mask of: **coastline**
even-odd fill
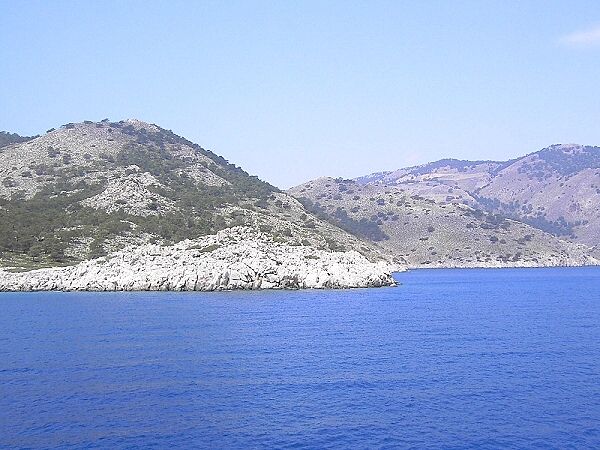
[[[419,270],[439,270],[462,269],[484,269],[488,270],[499,269],[520,269],[543,268],[577,268],[596,267],[600,267],[600,263],[596,264],[536,264],[528,265],[530,264],[500,265],[460,265],[455,266],[449,265],[417,265],[413,266],[409,265],[406,266],[406,271]]]
[[[249,228],[236,227],[194,240],[186,240],[171,246],[162,246],[151,244],[127,248],[106,257],[82,262],[74,266],[41,269],[16,273],[0,270],[0,291],[10,292],[27,291],[213,291],[283,289],[341,289],[392,286],[397,285],[391,273],[399,268],[382,261],[373,263],[356,251],[334,252],[302,246],[293,246],[273,241],[270,237]]]

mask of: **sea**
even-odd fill
[[[396,274],[400,286],[374,289],[195,293],[0,293],[0,448],[213,449],[397,449],[543,449],[600,449],[600,268],[547,268],[543,269],[479,269],[417,270]]]

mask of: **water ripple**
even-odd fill
[[[600,269],[581,269],[459,270],[417,271],[398,275],[404,285],[398,288],[339,291],[215,293],[46,293],[0,294],[4,312],[0,319],[0,448],[381,448],[450,449],[543,448],[600,448]]]

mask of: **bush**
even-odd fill
[[[17,184],[13,179],[12,177],[5,177],[2,182],[3,186],[11,188],[12,187],[16,187],[17,185]]]

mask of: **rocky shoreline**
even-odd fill
[[[43,269],[15,273],[0,270],[0,291],[212,291],[262,289],[332,289],[392,286],[396,284],[390,273],[399,270],[384,262],[371,262],[356,251],[334,252],[276,242],[269,236],[247,227],[234,227],[198,239],[183,241],[171,246],[162,246],[151,244],[128,248],[105,257],[82,262],[74,266]]]
[[[591,257],[586,258],[554,257],[542,262],[529,260],[515,261],[500,261],[480,262],[454,263],[450,262],[446,263],[426,264],[406,264],[406,270],[431,269],[499,269],[522,268],[548,268],[571,267],[595,267],[600,266],[600,260]]]

